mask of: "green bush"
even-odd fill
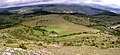
[[[9,44],[15,43],[14,42],[14,41],[10,39],[9,39],[5,42]]]
[[[43,43],[38,43],[39,46],[43,46]]]
[[[54,31],[50,31],[50,34],[58,34],[58,33]]]
[[[20,43],[22,44],[19,44],[18,48],[26,49],[28,48],[24,45],[26,44]]]

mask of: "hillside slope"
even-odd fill
[[[62,14],[51,14],[47,15],[27,15],[23,16],[17,15],[13,15],[7,16],[7,17],[11,17],[11,20],[10,20],[6,18],[4,21],[4,24],[5,22],[7,26],[8,25],[14,24],[15,21],[16,23],[16,19],[18,23],[17,24],[10,27],[4,28],[5,29],[0,29],[0,45],[1,49],[0,50],[0,54],[6,53],[10,53],[15,55],[19,53],[22,55],[25,54],[25,55],[30,54],[43,54],[54,55],[52,54],[58,55],[62,55],[67,54],[71,55],[80,54],[84,55],[89,54],[93,55],[98,54],[98,55],[103,54],[108,55],[113,54],[118,55],[120,54],[116,52],[120,52],[120,37],[108,34],[107,32],[101,32],[104,31],[96,28],[90,27],[89,26],[89,25],[94,24],[94,25],[98,25],[97,22],[90,22],[92,21],[88,20],[90,18],[88,17],[78,16]],[[19,49],[14,51],[16,52],[10,52],[15,50],[12,49],[17,49],[15,48]],[[104,20],[98,19],[96,20],[98,20],[102,21]],[[2,17],[6,17],[6,16],[2,15],[4,16],[0,16]],[[20,19],[19,21],[19,18],[22,18],[22,20]],[[11,24],[10,23],[9,21],[11,21]],[[16,17],[18,18],[15,18]],[[90,50],[92,51],[89,51]],[[58,52],[59,51],[61,52]]]

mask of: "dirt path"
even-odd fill
[[[120,24],[118,25],[111,26],[111,28],[116,29],[114,28],[120,27]]]

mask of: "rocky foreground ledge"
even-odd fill
[[[0,49],[0,55],[54,55],[52,53],[45,50],[45,48],[40,50],[28,50],[30,51],[26,50],[19,48],[8,48],[4,51],[2,51],[1,47]]]
[[[95,47],[89,46],[57,46],[53,45],[55,46],[50,46],[42,48],[41,48],[34,50],[26,50],[19,48],[0,48],[0,55],[120,55],[119,51],[120,53],[120,48],[116,48],[106,49],[100,49]]]

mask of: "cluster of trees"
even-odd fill
[[[86,18],[87,17],[81,16],[83,17],[77,17],[67,16],[68,15],[64,16],[64,19],[75,24],[83,25],[87,26],[91,24]]]
[[[34,16],[32,15],[17,15],[13,14],[15,15],[0,15],[0,29],[8,28],[19,24],[24,21],[32,18]]]
[[[47,27],[45,26],[36,26],[32,28],[34,29],[32,30],[37,30],[41,32],[42,32],[42,33],[43,36],[47,36],[49,34],[59,34],[57,32],[53,31],[49,31],[45,29]]]
[[[120,36],[120,27],[118,27],[115,29],[114,30],[112,33],[113,35]]]

